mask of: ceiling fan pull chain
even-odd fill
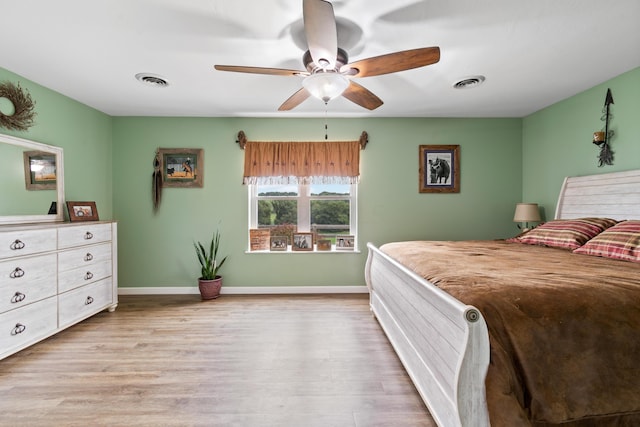
[[[329,139],[328,138],[328,132],[327,115],[327,103],[325,103],[325,140]]]

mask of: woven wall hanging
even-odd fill
[[[36,114],[34,110],[35,104],[30,95],[27,91],[23,91],[19,84],[14,84],[10,82],[0,82],[0,98],[6,98],[13,104],[14,110],[13,114],[7,115],[0,111],[0,127],[12,130],[25,131],[30,127],[34,125],[34,118]]]

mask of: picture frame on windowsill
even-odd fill
[[[287,251],[288,247],[288,240],[287,236],[271,236],[270,239],[270,250],[273,251]]]
[[[313,251],[314,247],[313,246],[313,233],[293,233],[292,251]]]
[[[336,250],[348,250],[352,251],[355,250],[355,236],[351,235],[338,235],[336,238]]]

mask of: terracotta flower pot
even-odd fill
[[[219,297],[222,284],[222,276],[216,276],[216,279],[208,280],[198,279],[199,287],[200,292],[202,300],[215,299]]]

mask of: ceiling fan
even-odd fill
[[[332,4],[324,0],[303,0],[303,11],[304,31],[309,49],[303,54],[303,61],[306,71],[274,68],[224,65],[215,65],[215,70],[269,75],[305,77],[302,83],[303,87],[285,101],[277,110],[284,111],[293,109],[312,95],[326,103],[341,95],[354,103],[370,110],[374,110],[382,105],[383,101],[363,86],[353,81],[351,77],[370,77],[407,70],[437,63],[440,58],[440,47],[430,47],[401,51],[348,63],[347,52],[338,47],[336,22]]]

